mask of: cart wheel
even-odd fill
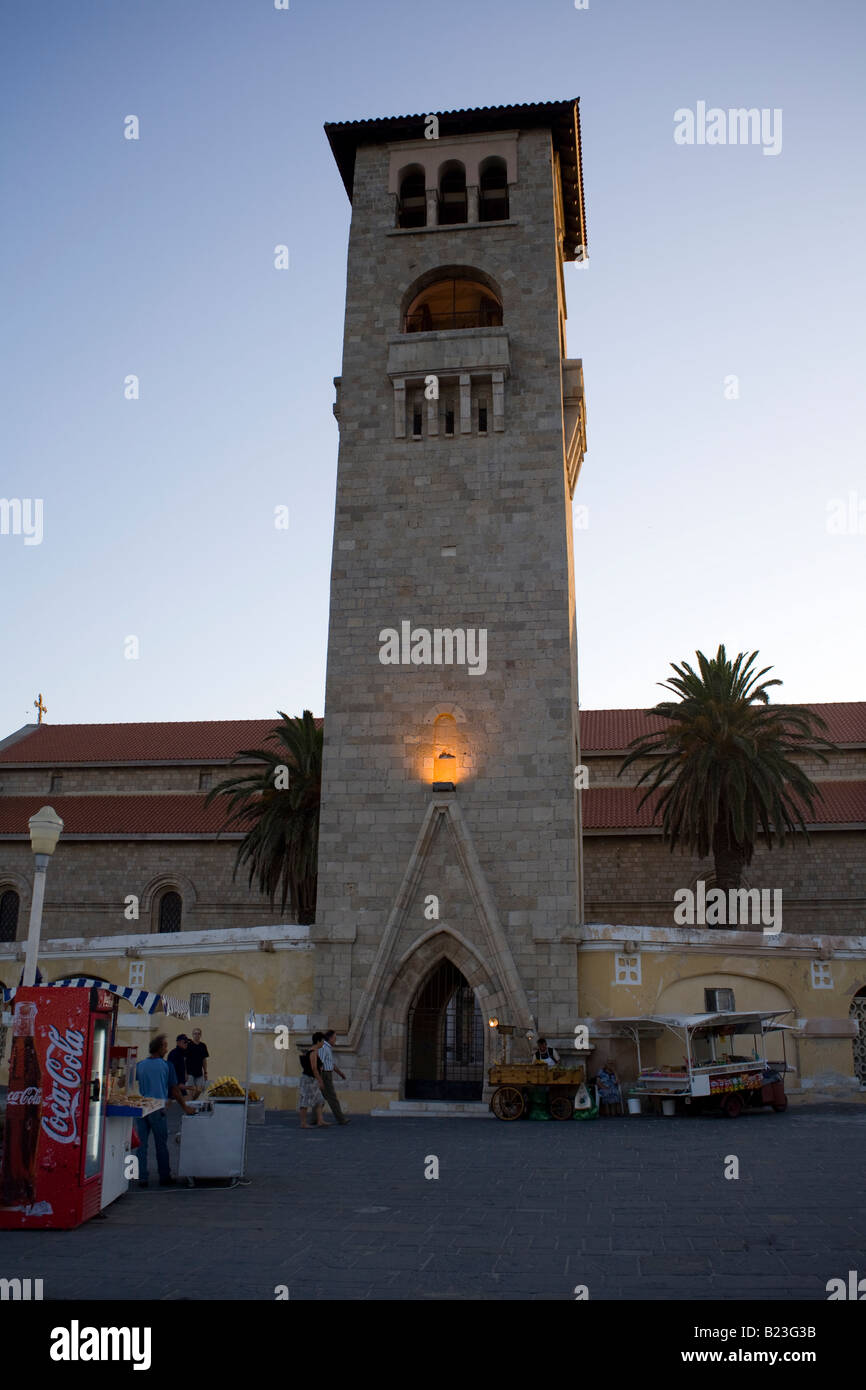
[[[556,1120],[568,1120],[572,1118],[574,1108],[572,1099],[568,1096],[555,1096],[550,1099],[549,1108],[551,1117]]]
[[[523,1094],[519,1089],[511,1086],[502,1086],[494,1094],[491,1101],[491,1107],[495,1116],[502,1120],[516,1120],[523,1114],[525,1106]]]
[[[739,1095],[733,1094],[726,1097],[721,1106],[722,1112],[727,1118],[734,1119],[740,1116],[743,1110],[743,1100]]]
[[[777,1113],[782,1113],[786,1111],[788,1107],[788,1099],[786,1095],[781,1103],[774,1103],[772,1108]]]

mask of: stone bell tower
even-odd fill
[[[331,585],[313,1019],[335,1027],[357,1110],[400,1098],[481,1101],[486,1067],[500,1044],[486,1022],[493,1014],[520,1034],[531,1028],[562,1041],[572,1036],[577,1007],[578,839],[576,825],[576,647],[571,504],[585,445],[582,366],[566,359],[563,262],[586,257],[578,103],[569,101],[331,124],[325,129],[352,204],[342,374],[336,381],[340,441]]]

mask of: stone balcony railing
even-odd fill
[[[395,335],[388,339],[388,373],[394,388],[395,437],[402,438],[406,433],[406,386],[420,386],[430,377],[459,383],[459,434],[470,433],[472,380],[480,378],[491,382],[493,432],[499,432],[505,429],[505,380],[510,372],[510,345],[507,328],[489,326]],[[428,400],[428,435],[438,434],[438,401]]]
[[[563,364],[563,391],[566,463],[571,497],[573,497],[580,469],[586,449],[586,417],[582,363],[582,359],[564,359]]]
[[[496,370],[507,375],[510,369],[509,331],[503,327],[478,327],[396,335],[389,338],[388,373],[393,382],[395,378],[423,380],[429,374],[448,376],[491,374]]]

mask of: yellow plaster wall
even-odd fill
[[[790,1023],[798,1019],[848,1022],[852,996],[866,984],[866,960],[838,958],[832,959],[833,989],[817,989],[812,986],[811,958],[783,954],[695,951],[673,945],[668,951],[640,951],[641,977],[640,985],[615,984],[615,955],[625,951],[624,941],[612,942],[610,950],[579,950],[579,1013],[582,1018],[704,1012],[704,988],[733,988],[737,1011],[791,1009]],[[788,1035],[785,1042],[787,1061],[795,1069],[786,1082],[789,1093],[813,1093],[844,1078],[855,1078],[851,1038]],[[591,1072],[609,1057],[625,1080],[631,1080],[637,1072],[633,1044],[590,1036],[595,1048],[590,1065]],[[641,1043],[643,1065],[678,1063],[682,1049],[671,1035]],[[782,1055],[780,1038],[768,1041],[768,1055],[775,1059]],[[859,1099],[863,1093],[852,1090],[851,1099]]]

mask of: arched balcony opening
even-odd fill
[[[502,326],[503,318],[502,306],[498,299],[486,285],[474,280],[446,278],[439,280],[428,286],[412,300],[405,316],[403,329],[404,333]]]
[[[493,156],[484,161],[481,167],[479,185],[479,221],[485,222],[508,219],[509,215],[509,200],[506,163],[501,157]]]
[[[468,217],[465,167],[457,161],[452,161],[443,166],[440,176],[439,199],[439,225],[451,225],[465,223]]]
[[[400,182],[397,225],[401,228],[414,228],[427,226],[426,205],[425,174],[422,166],[414,165],[405,171]]]

